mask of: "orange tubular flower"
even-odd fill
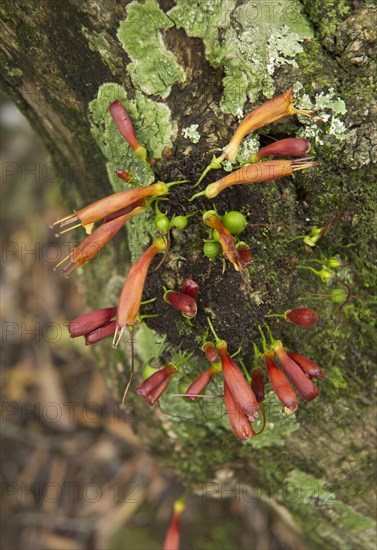
[[[241,409],[239,404],[235,401],[232,393],[224,378],[224,400],[227,412],[228,418],[234,433],[239,439],[243,441],[251,438],[254,434],[252,427],[246,415]]]
[[[164,540],[163,550],[179,550],[180,532],[180,521],[181,515],[185,508],[185,502],[181,499],[175,502],[173,515]]]
[[[297,110],[293,104],[293,87],[282,94],[271,99],[255,109],[246,116],[242,121],[235,132],[229,143],[225,148],[222,158],[232,161],[236,158],[239,146],[246,135],[255,130],[272,123],[282,118],[296,114],[300,114],[306,116],[312,117],[311,112],[306,110]]]
[[[117,325],[114,337],[113,344],[116,348],[120,340],[126,327],[135,325],[137,322],[137,318],[140,308],[145,281],[150,265],[155,255],[164,250],[166,246],[166,242],[163,238],[159,237],[152,244],[139,258],[131,268],[128,274],[120,296],[118,308]]]
[[[282,342],[277,341],[273,349],[290,381],[294,384],[300,394],[305,400],[309,401],[318,396],[318,390],[309,377],[308,378],[298,364],[290,357],[289,357],[284,349]]]
[[[110,104],[109,109],[114,122],[118,129],[121,134],[127,142],[133,151],[135,155],[145,162],[147,153],[145,148],[139,143],[136,137],[132,123],[128,114],[126,110],[120,101],[117,100]]]
[[[264,354],[263,358],[267,367],[267,374],[273,389],[279,399],[285,406],[285,412],[292,413],[297,409],[298,403],[297,395],[288,380],[286,375],[279,369],[274,360],[274,352],[271,351]]]
[[[169,190],[168,185],[162,182],[157,182],[148,186],[134,188],[116,193],[103,198],[85,207],[77,212],[55,222],[52,227],[57,225],[61,228],[70,225],[75,222],[80,221],[77,225],[61,232],[63,233],[81,225],[85,227],[95,223],[106,218],[108,219],[115,214],[120,215],[127,213],[123,210],[130,207],[134,208],[134,204],[143,199],[150,197],[160,196],[168,194]]]
[[[126,214],[118,217],[112,220],[102,224],[92,233],[76,248],[74,248],[70,254],[64,261],[69,257],[69,262],[63,271],[67,277],[78,267],[83,265],[96,256],[99,251],[115,236],[127,221],[136,215],[145,211],[145,207],[138,206]],[[62,263],[61,261],[58,265]]]
[[[242,168],[207,186],[205,190],[192,196],[190,201],[199,196],[204,195],[209,199],[212,199],[219,195],[223,190],[234,185],[267,181],[293,175],[294,172],[315,166],[319,163],[307,158],[292,160],[275,160],[249,165]]]
[[[185,397],[192,401],[195,401],[201,393],[206,387],[212,379],[213,375],[219,372],[219,368],[213,364],[212,366],[195,379],[185,392]]]
[[[253,422],[258,416],[258,410],[260,406],[254,393],[244,377],[240,369],[230,356],[227,350],[227,345],[225,341],[219,341],[217,344],[217,348],[219,352],[224,376],[224,380],[228,386],[234,400],[238,405],[243,413],[248,417],[249,422]]]
[[[310,151],[310,144],[308,140],[301,138],[288,138],[276,141],[254,153],[247,161],[251,163],[259,162],[261,160],[269,156],[280,156],[299,157],[303,157]]]
[[[207,226],[217,230],[219,235],[220,244],[221,244],[224,256],[232,263],[236,271],[242,271],[243,268],[241,260],[233,237],[229,230],[223,225],[220,218],[216,212],[212,210],[206,212],[203,216],[203,221]]]

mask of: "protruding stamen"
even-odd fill
[[[69,258],[71,254],[69,254],[64,258],[55,266],[54,266],[53,270],[56,271],[57,268],[61,265]]]
[[[59,232],[55,234],[55,238],[56,236],[57,238],[64,234],[73,230],[77,228],[82,226],[82,224],[80,223],[76,225]]]
[[[59,219],[49,226],[51,229],[55,226],[59,224],[63,224],[66,225],[68,221],[74,218],[78,219],[76,218],[78,217],[74,214],[71,214],[67,216]],[[76,220],[71,220],[74,221]]]
[[[63,272],[67,278],[76,270],[78,266],[79,265],[72,261],[69,261],[69,262],[67,265],[63,270]]]
[[[115,331],[112,346],[115,350],[117,348],[119,344],[124,332],[126,328],[126,326],[120,327],[122,326],[117,325]]]

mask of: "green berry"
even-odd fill
[[[247,221],[245,217],[241,212],[235,211],[228,211],[222,218],[222,222],[225,227],[233,234],[237,234],[241,233],[245,229],[247,225]]]
[[[186,227],[188,222],[187,221],[187,217],[179,215],[181,216],[175,216],[172,221],[171,224],[173,226],[178,230],[182,230]]]
[[[337,289],[333,289],[331,293],[332,297],[332,301],[335,303],[342,303],[347,297],[347,293],[341,288],[335,288]]]
[[[208,258],[208,259],[213,260],[217,257],[220,252],[221,247],[220,246],[218,242],[214,241],[209,241],[204,243],[203,250],[204,255]]]
[[[168,217],[167,216],[162,214],[162,215],[157,216],[154,221],[155,225],[158,230],[163,232],[168,230],[170,226],[170,222]]]

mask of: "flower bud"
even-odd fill
[[[213,343],[208,341],[204,343],[201,349],[205,354],[207,360],[212,363],[218,363],[220,359],[216,349],[215,348]]]
[[[257,399],[258,403],[260,403],[263,401],[265,396],[264,391],[264,383],[262,373],[263,372],[261,367],[256,367],[252,369],[251,374],[251,388],[253,391]]]
[[[305,157],[310,149],[310,143],[306,139],[298,138],[286,138],[272,143],[253,154],[247,162],[257,162],[269,156],[278,156],[301,157]]]
[[[287,310],[284,314],[284,319],[289,322],[293,323],[297,325],[306,327],[311,326],[316,324],[318,319],[318,315],[313,310],[306,308],[296,308],[298,309]]]
[[[184,316],[188,318],[192,318],[196,316],[197,312],[197,305],[195,299],[188,295],[180,292],[176,292],[172,290],[167,290],[164,295],[164,300],[168,303],[173,307],[181,312]]]
[[[296,363],[298,364],[300,368],[304,371],[305,374],[311,378],[315,378],[322,379],[324,378],[324,373],[320,367],[314,362],[302,355],[294,352],[287,351],[288,356]]]
[[[115,317],[117,313],[117,307],[110,307],[108,308],[100,309],[85,314],[75,319],[68,324],[68,328],[71,338],[73,338],[81,336],[85,336],[99,328],[109,323],[111,319]]]
[[[196,282],[189,278],[186,278],[183,283],[182,286],[182,290],[181,288],[182,293],[186,294],[190,296],[195,300],[198,294],[199,290],[199,286]]]
[[[267,367],[267,374],[273,389],[280,401],[285,405],[287,412],[293,413],[296,409],[298,405],[298,401],[297,396],[286,375],[279,369],[274,360],[274,352],[266,352],[263,357]]]
[[[132,123],[128,114],[121,102],[117,100],[110,104],[109,109],[116,126],[121,134],[128,143],[131,148],[136,156],[138,156],[142,160],[146,160],[146,150],[138,141],[136,137]]]
[[[318,396],[318,390],[311,380],[307,377],[303,371],[295,361],[289,357],[285,351],[281,342],[277,342],[274,347],[274,350],[283,368],[289,379],[297,389],[300,394],[305,400],[309,401]]]
[[[204,390],[211,380],[213,375],[219,371],[218,367],[213,365],[198,377],[192,383],[187,389],[185,393],[187,398],[192,401],[194,401],[199,398],[197,396]],[[190,394],[194,394],[191,397]]]
[[[232,393],[226,381],[224,379],[224,401],[226,408],[229,421],[233,431],[236,436],[242,441],[246,440],[251,438],[254,434],[252,427],[246,415],[243,411],[239,403],[235,401]]]
[[[153,405],[167,388],[172,378],[176,375],[178,371],[174,364],[169,363],[166,367],[156,372],[149,377],[145,380],[137,387],[135,391],[144,399],[149,403],[147,404]]]

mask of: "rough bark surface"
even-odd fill
[[[308,232],[312,225],[326,225],[336,212],[343,212],[327,236],[316,259],[338,255],[353,268],[339,275],[346,278],[357,300],[350,300],[339,314],[330,300],[315,301],[322,322],[310,333],[273,324],[274,333],[293,348],[320,362],[326,372],[326,379],[320,383],[320,401],[301,405],[295,421],[281,420],[280,408],[270,395],[268,424],[264,436],[251,445],[242,445],[233,438],[223,445],[226,432],[209,409],[188,413],[187,405],[172,407],[170,400],[162,403],[169,412],[184,416],[186,420],[150,411],[138,404],[138,431],[152,451],[162,457],[188,485],[200,492],[206,483],[220,497],[221,488],[244,484],[285,505],[314,548],[375,548],[373,463],[374,459],[375,413],[371,403],[373,392],[373,353],[376,348],[370,293],[375,289],[375,268],[372,263],[375,230],[377,131],[374,120],[377,112],[375,81],[376,69],[376,9],[371,2],[302,1],[302,18],[311,23],[315,35],[297,56],[298,66],[280,65],[273,75],[275,89],[280,92],[298,80],[312,96],[333,87],[348,107],[343,119],[347,138],[341,142],[331,138],[314,149],[322,162],[319,168],[292,180],[288,178],[257,188],[232,190],[215,202],[220,212],[241,208],[253,224],[268,224],[267,231],[250,227],[244,237],[252,246],[256,261],[248,288],[229,266],[223,275],[221,262],[209,263],[200,252],[206,233],[197,214],[190,235],[173,235],[175,250],[188,261],[175,257],[150,277],[145,298],[156,297],[160,317],[149,326],[167,334],[169,344],[199,353],[198,335],[206,328],[206,315],[211,315],[221,336],[229,340],[233,352],[242,344],[242,357],[247,360],[258,337],[258,327],[267,312],[283,311],[306,293],[326,293],[326,288],[311,273],[294,269],[305,255],[292,238]],[[43,0],[37,2],[6,2],[2,5],[0,55],[2,67],[1,82],[5,94],[15,100],[44,140],[59,171],[62,187],[74,209],[112,191],[106,168],[107,159],[90,129],[88,106],[106,81],[121,85],[132,100],[139,91],[127,72],[131,61],[117,37],[118,24],[126,18],[127,1],[106,0],[100,3],[88,0],[60,2]],[[172,157],[157,169],[157,176],[164,181],[186,178],[194,182],[208,162],[208,150],[225,145],[238,122],[220,109],[226,65],[211,63],[202,38],[191,36],[173,24],[161,32],[165,46],[184,70],[185,81],[173,83],[170,93],[162,100],[169,108],[175,133]],[[198,280],[201,286],[198,317],[192,330],[179,321],[162,300],[161,284],[175,289],[186,275]],[[112,288],[106,287],[106,296],[117,295],[125,270],[105,257],[101,265],[86,266],[87,301],[94,307],[104,307],[97,302],[99,285],[106,285],[112,274]],[[125,356],[103,345],[98,355],[109,383],[120,396],[127,376],[115,373],[112,364]],[[178,188],[166,205],[167,213],[184,214],[192,188],[187,185]],[[291,136],[301,125],[292,120],[266,130],[274,137]],[[202,137],[197,146],[182,135],[182,128],[198,123]],[[165,13],[176,4],[167,0],[158,2]],[[200,206],[211,208],[210,201],[203,201]]]

